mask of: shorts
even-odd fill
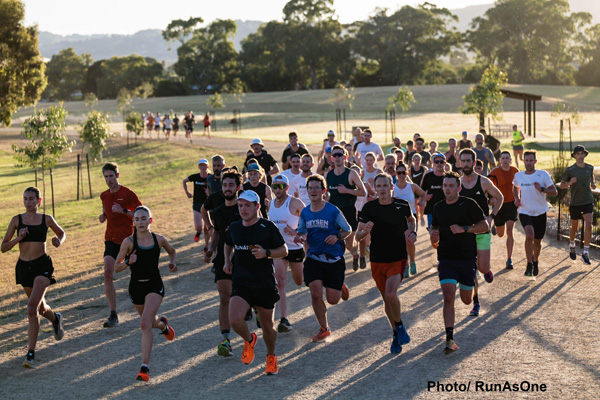
[[[155,125],[154,128],[155,131],[159,131],[160,129],[160,125]]]
[[[169,133],[171,132],[171,128],[165,128],[165,130],[168,134]]]
[[[150,293],[155,293],[163,297],[165,296],[165,291],[163,283],[161,279],[151,279],[147,281],[139,281],[131,278],[129,285],[129,295],[131,302],[135,305],[144,305],[146,296]]]
[[[51,284],[57,283],[53,275],[54,270],[51,258],[46,253],[36,259],[30,261],[26,261],[19,259],[16,265],[15,269],[16,283],[21,285],[23,287],[33,288],[34,279],[38,276],[43,276],[49,279]]]
[[[545,213],[538,216],[532,216],[524,214],[519,214],[519,219],[523,227],[529,225],[533,226],[534,232],[534,238],[540,241],[544,237],[546,229],[546,221],[547,217]]]
[[[386,283],[388,278],[394,275],[400,274],[401,280],[402,281],[407,264],[407,260],[406,259],[388,263],[383,263],[375,262],[371,261],[371,266],[372,276],[380,293],[385,293]]]
[[[221,262],[218,262],[218,261],[213,264],[215,268],[215,273],[214,282],[216,283],[220,280],[232,280],[232,274],[228,274],[224,272],[223,267],[224,269],[223,258],[222,256],[221,258]]]
[[[593,212],[593,203],[589,203],[591,204],[581,205],[573,205],[569,207],[570,219],[573,220],[582,220],[584,215],[587,214],[592,214]]]
[[[300,249],[289,250],[287,256],[282,259],[286,260],[291,263],[299,263],[303,262],[305,257],[305,253],[304,248],[300,248]]]
[[[516,221],[518,216],[518,210],[514,202],[505,202],[501,207],[497,214],[494,218],[494,222],[497,227],[504,226],[507,221]]]
[[[418,214],[414,213],[413,212],[413,216],[415,219],[415,232],[418,232],[419,223],[418,218]]]
[[[304,264],[303,274],[305,283],[307,286],[312,282],[318,280],[322,281],[324,286],[328,288],[341,291],[345,277],[345,262],[343,258],[340,258],[339,260],[332,263],[328,263],[316,260],[310,257],[307,257]]]
[[[111,257],[116,260],[120,250],[120,244],[117,244],[111,241],[105,241],[105,246],[104,257],[108,256]]]
[[[344,216],[346,220],[350,226],[352,231],[353,232],[357,230],[358,222],[357,214],[357,210],[355,206],[348,206],[346,207],[339,207],[340,210]]]
[[[488,233],[476,234],[476,238],[477,250],[490,250],[491,246],[491,236],[492,236],[490,232],[486,232]]]
[[[433,214],[426,214],[427,216],[427,224],[428,230],[430,230],[432,222],[433,216]]]
[[[440,284],[450,283],[459,284],[460,289],[465,290],[472,290],[475,285],[475,280],[477,265],[476,258],[468,259],[456,260],[452,259],[448,260],[439,260],[439,265],[438,269]]]
[[[233,285],[231,297],[237,296],[243,299],[252,307],[259,307],[270,310],[275,308],[275,304],[279,301],[280,297],[276,286],[269,288],[250,288],[238,285]]]
[[[199,213],[201,212],[201,208],[204,203],[202,202],[193,202],[193,211],[199,212]]]
[[[523,145],[513,145],[513,150],[518,150],[523,151],[524,149]]]

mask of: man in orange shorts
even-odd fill
[[[406,240],[412,243],[416,242],[416,221],[411,211],[409,203],[404,200],[392,197],[393,183],[390,175],[383,173],[377,175],[374,179],[375,190],[378,198],[365,204],[359,216],[359,224],[356,236],[357,240],[363,240],[370,232],[371,236],[371,243],[370,256],[372,275],[384,301],[386,315],[393,330],[393,339],[390,349],[391,353],[396,354],[402,352],[402,346],[410,343],[410,338],[401,319],[401,307],[397,292],[399,285],[403,278],[407,262]]]

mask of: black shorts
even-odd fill
[[[155,125],[154,128],[155,131],[159,131],[160,129],[160,125]]]
[[[109,256],[116,260],[120,250],[120,245],[110,241],[105,241],[105,246],[104,257]]]
[[[34,279],[38,276],[43,276],[49,279],[51,284],[57,283],[53,275],[54,270],[51,258],[46,253],[36,259],[30,261],[26,261],[19,259],[15,267],[16,283],[21,285],[24,287],[33,288]]]
[[[534,232],[534,238],[540,241],[544,237],[546,230],[546,222],[547,218],[546,213],[536,216],[531,216],[524,214],[519,214],[519,219],[523,227],[529,225],[533,226]]]
[[[495,225],[499,227],[505,225],[506,221],[516,221],[518,217],[518,210],[514,202],[507,202],[503,204],[494,219]]]
[[[340,210],[344,216],[346,220],[350,226],[353,232],[357,230],[358,222],[357,214],[357,210],[355,206],[350,206],[346,207],[339,207]]]
[[[333,263],[328,263],[316,260],[310,257],[307,257],[304,264],[303,274],[305,283],[308,286],[312,281],[319,280],[323,281],[323,286],[336,290],[341,290],[345,279],[345,262],[343,258]]]
[[[165,296],[165,291],[163,283],[161,279],[153,279],[146,281],[141,282],[131,278],[129,285],[129,295],[131,302],[135,305],[144,305],[146,296],[150,293],[155,293],[163,297]]]
[[[581,220],[583,219],[583,215],[588,214],[592,214],[593,212],[593,203],[589,203],[591,204],[571,206],[569,207],[570,219],[573,220]]]
[[[513,151],[516,150],[518,150],[523,151],[524,149],[523,145],[513,145]]]
[[[269,288],[263,288],[255,289],[237,285],[233,285],[231,297],[237,296],[243,299],[252,307],[260,307],[266,309],[274,309],[276,303],[279,301],[280,297],[276,286]]]
[[[289,250],[287,256],[282,259],[284,259],[291,263],[298,263],[303,262],[305,257],[305,253],[304,248],[299,248],[301,249]]]
[[[193,211],[200,212],[201,212],[201,208],[204,203],[202,202],[193,202]]]
[[[214,281],[215,283],[220,280],[232,280],[232,274],[226,274],[223,269],[224,265],[223,263],[224,261],[222,256],[220,263],[219,261],[215,259],[214,265],[215,269],[215,274]]]
[[[459,287],[464,290],[471,290],[475,285],[475,280],[477,265],[476,257],[472,259],[454,260],[455,259],[445,260],[439,260],[438,272],[439,276],[440,284],[451,283],[459,284]]]

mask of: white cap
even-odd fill
[[[289,186],[289,182],[288,178],[285,175],[279,174],[272,179],[272,183],[278,182],[282,182]]]
[[[335,131],[333,130],[329,130],[327,134],[328,135],[334,135],[335,137]]]
[[[208,165],[209,163],[207,159],[202,159],[198,161],[198,165],[202,164],[206,164]]]
[[[258,144],[264,147],[264,145],[260,138],[256,138],[252,140],[251,145]]]
[[[260,199],[259,195],[255,192],[251,190],[245,190],[238,196],[238,200],[244,200],[250,202],[255,202],[260,204]]]

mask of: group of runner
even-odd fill
[[[175,139],[180,129],[180,124],[181,124],[185,133],[185,138],[193,142],[193,133],[195,122],[195,116],[192,110],[189,110],[184,116],[182,120],[172,109],[168,112],[161,116],[160,112],[153,113],[149,111],[146,113],[142,113],[141,117],[147,134],[151,137],[153,130],[157,135],[157,140],[159,137],[159,132],[162,132],[167,140],[170,140],[171,132],[172,132]],[[204,127],[203,136],[207,136],[210,140],[211,126],[211,122],[210,113],[206,112],[202,121]]]
[[[367,268],[366,257],[369,253],[372,276],[383,300],[385,312],[392,330],[391,353],[399,353],[411,339],[403,322],[397,291],[402,280],[417,273],[415,248],[420,216],[426,215],[430,242],[437,251],[439,278],[444,300],[443,312],[446,335],[444,354],[459,350],[454,340],[454,302],[457,285],[464,304],[474,303],[470,315],[479,316],[480,308],[476,270],[490,283],[495,279],[490,267],[491,235],[506,236],[506,269],[513,269],[514,224],[518,217],[525,232],[526,276],[537,276],[548,207],[545,196],[558,194],[549,173],[536,169],[536,151],[523,151],[523,172],[512,166],[512,153],[483,146],[496,140],[482,130],[475,138],[475,147],[465,134],[460,141],[450,138],[447,153],[437,151],[437,141],[428,143],[433,153],[424,149],[424,139],[417,134],[403,147],[398,137],[387,155],[372,140],[371,130],[357,130],[351,142],[337,143],[334,131],[329,131],[317,163],[322,174],[313,172],[315,160],[293,131],[281,158],[283,171],[258,138],[252,141],[243,168],[227,167],[222,155],[198,161],[198,172],[183,179],[183,189],[192,202],[196,243],[204,236],[204,260],[213,263],[214,279],[220,297],[218,316],[221,338],[216,353],[226,358],[233,355],[230,339],[231,327],[244,339],[242,362],[249,365],[254,359],[257,335],[249,330],[247,323],[254,311],[266,345],[266,374],[277,374],[276,334],[291,331],[286,294],[286,276],[289,265],[295,284],[309,286],[312,306],[320,329],[311,339],[318,343],[331,335],[326,302],[333,306],[351,295],[345,281],[345,250],[351,254],[353,271]],[[165,293],[158,266],[161,248],[168,252],[170,272],[177,272],[176,251],[163,236],[151,232],[152,214],[132,191],[119,183],[119,166],[109,162],[101,168],[108,188],[101,196],[102,206],[99,222],[106,223],[104,262],[104,288],[111,316],[102,325],[107,328],[119,326],[113,273],[131,269],[129,295],[141,318],[142,342],[142,365],[136,379],[148,381],[153,327],[171,341],[176,336],[166,317],[156,315]],[[12,218],[2,244],[2,253],[19,244],[19,260],[16,267],[17,284],[22,285],[28,297],[29,334],[28,352],[22,366],[33,369],[40,314],[52,322],[56,340],[63,338],[62,314],[52,311],[43,298],[48,286],[55,282],[51,258],[46,254],[46,237],[48,226],[56,234],[51,243],[57,248],[65,241],[65,232],[52,217],[38,213],[41,198],[37,187],[24,190],[25,213]],[[593,205],[593,167],[584,161],[589,152],[582,146],[576,146],[572,154],[576,161],[563,175],[560,188],[571,187],[571,259],[576,259],[574,239],[580,219],[587,225],[582,260],[588,265]],[[275,327],[275,307],[279,312],[279,324]],[[193,194],[187,187],[193,182]]]

